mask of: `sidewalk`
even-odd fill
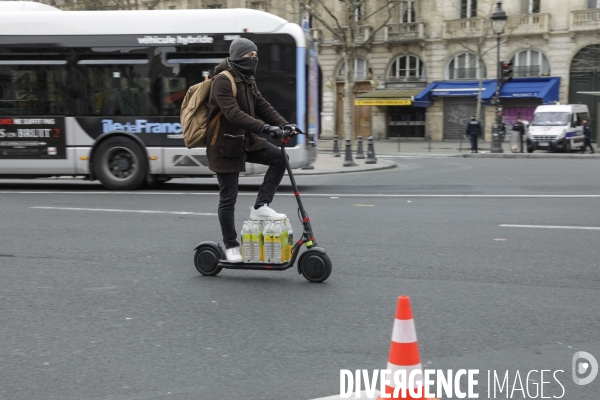
[[[600,158],[598,151],[593,155],[588,153],[582,155],[576,152],[568,154],[562,153],[557,153],[540,150],[533,153],[512,153],[510,149],[510,143],[506,142],[501,143],[504,153],[490,153],[491,142],[479,141],[479,153],[475,154],[470,153],[470,144],[467,140],[459,141],[435,141],[429,142],[423,139],[402,139],[400,142],[397,137],[388,139],[380,140],[374,142],[375,156],[417,156],[450,157],[501,158],[583,158],[588,159]],[[331,154],[333,147],[333,140],[320,140],[318,142],[319,157],[325,154]],[[339,140],[339,149],[343,159],[345,148],[344,140]],[[366,140],[363,141],[363,149],[366,155],[368,144]],[[352,147],[353,155],[356,154],[357,145],[355,141]]]
[[[375,164],[366,164],[364,159],[356,159],[355,154],[353,155],[355,166],[343,167],[345,159],[343,155],[340,157],[334,157],[330,154],[318,152],[317,159],[313,165],[315,169],[294,169],[294,175],[310,175],[333,174],[357,172],[382,170],[396,167],[396,163],[392,161],[379,158]]]

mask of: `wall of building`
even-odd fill
[[[415,0],[414,4],[416,21],[424,24],[424,36],[391,43],[384,41],[384,29],[379,31],[370,46],[358,48],[358,55],[366,60],[373,73],[368,78],[377,89],[384,88],[391,64],[396,57],[409,54],[418,56],[425,65],[426,75],[424,83],[447,79],[446,68],[454,56],[474,46],[467,41],[481,35],[477,33],[469,35],[457,28],[456,20],[460,18],[460,0]],[[559,100],[565,103],[569,100],[569,70],[571,61],[578,51],[588,45],[600,43],[600,20],[595,26],[588,26],[583,30],[574,23],[574,15],[587,8],[587,0],[541,0],[541,13],[533,15],[547,22],[523,27],[513,31],[508,30],[501,47],[501,60],[508,60],[520,50],[529,49],[539,50],[547,57],[550,64],[550,75],[561,78]],[[332,41],[332,35],[323,24],[313,18],[311,27],[318,38],[320,51],[320,64],[323,76],[322,138],[331,138],[336,132],[336,80],[341,64],[342,54]],[[291,21],[300,22],[307,14],[298,8],[303,1],[265,0],[162,0],[138,0],[139,8],[143,8],[150,4],[158,9],[179,8],[206,8],[220,5],[225,8],[247,7],[263,9]],[[436,100],[426,113],[426,135],[430,135],[433,140],[443,140],[443,100]],[[495,48],[495,37],[486,26],[483,48],[483,60],[486,66],[488,78],[495,78],[497,58]],[[347,3],[336,0],[323,0],[324,4],[332,11],[330,15],[317,7],[316,11],[321,13],[327,25],[336,26],[332,14],[341,21],[345,19]],[[387,132],[387,109],[373,107],[372,131]],[[488,22],[498,0],[478,0],[478,17]],[[510,18],[518,18],[522,9],[522,0],[503,0],[503,8]],[[384,9],[362,24],[374,29],[386,23],[388,11]],[[494,111],[492,107],[482,107],[486,117],[486,139],[490,137]],[[383,0],[367,1],[364,15],[370,14],[385,4]],[[75,4],[73,0],[44,0],[48,4],[57,5],[67,9]],[[394,24],[399,21],[389,20],[386,25]],[[85,4],[86,0],[78,0],[77,5]]]

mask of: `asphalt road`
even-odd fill
[[[509,372],[511,388],[517,371],[524,377],[531,370],[552,370],[543,377],[533,372],[529,389],[545,380],[544,396],[571,399],[598,399],[600,377],[587,387],[573,384],[570,361],[576,351],[588,351],[600,360],[600,263],[598,253],[600,230],[504,227],[500,225],[600,227],[600,191],[597,160],[424,158],[396,158],[399,168],[379,172],[297,177],[319,243],[333,259],[334,271],[324,284],[310,284],[293,269],[283,272],[237,271],[225,270],[217,277],[201,277],[193,267],[193,247],[202,240],[221,240],[218,221],[215,215],[175,214],[171,212],[217,213],[216,181],[208,179],[176,180],[159,190],[119,193],[104,191],[99,184],[72,180],[0,181],[0,338],[0,398],[8,400],[261,399],[310,399],[339,393],[340,369],[385,369],[396,302],[398,295],[411,295],[422,361],[426,369],[480,369],[479,398],[487,398],[487,371]],[[243,178],[236,219],[240,228],[261,179]],[[285,180],[272,207],[293,217],[297,213],[290,185]],[[153,210],[167,213],[134,213],[127,210]],[[293,218],[293,227],[298,234],[301,225]],[[512,398],[524,398],[518,389]]]

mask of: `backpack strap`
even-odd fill
[[[223,114],[223,112],[219,111],[216,116],[212,119],[208,125],[208,129],[215,121],[217,124],[211,143],[211,145],[215,145],[216,141],[220,128],[220,118]],[[233,75],[227,70],[220,72],[224,75],[228,77],[231,82],[234,99],[237,95],[237,86],[234,79]],[[214,80],[216,77],[212,79]]]

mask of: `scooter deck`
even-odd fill
[[[284,263],[231,263],[224,260],[219,260],[218,267],[228,269],[253,270],[266,270],[281,271],[285,270],[289,268],[294,265],[294,259]]]

